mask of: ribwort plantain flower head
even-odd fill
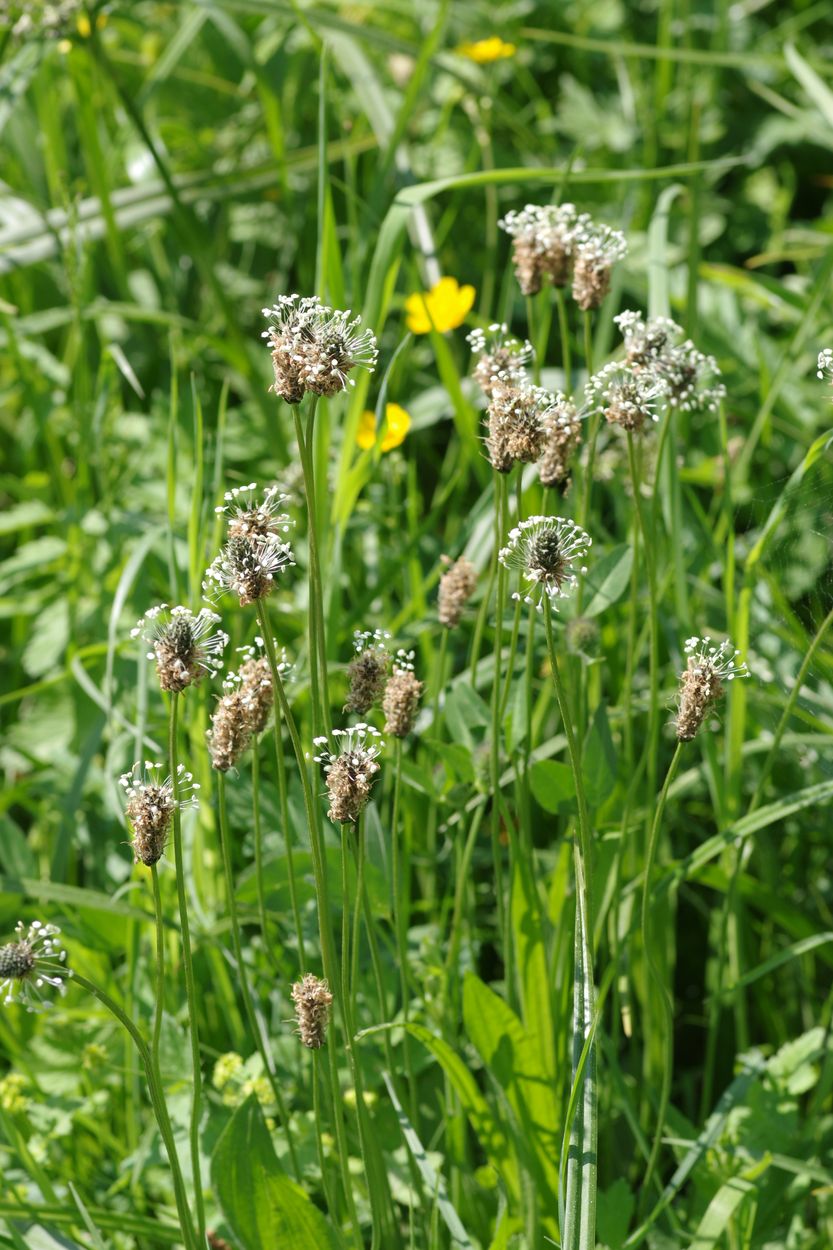
[[[317,1050],[324,1045],[333,997],[327,982],[308,973],[292,986],[291,995],[295,1008],[298,1035],[303,1045],[310,1049]]]
[[[726,393],[724,384],[719,381],[720,371],[714,358],[699,351],[690,339],[683,339],[683,331],[675,322],[666,318],[644,319],[640,312],[626,311],[614,318],[623,335],[627,362],[636,372],[647,371],[664,384],[668,403],[673,407],[689,412],[698,411],[715,412]]]
[[[14,941],[0,946],[0,995],[6,1007],[16,1002],[31,1012],[45,1010],[52,1005],[47,995],[50,989],[65,994],[65,981],[73,974],[65,967],[66,953],[59,939],[60,929],[55,925],[34,921],[27,928],[22,921],[16,925]]]
[[[230,538],[206,572],[203,589],[206,598],[215,603],[226,591],[236,594],[242,607],[254,603],[270,594],[278,577],[296,563],[289,543],[276,541],[272,537],[252,539],[239,534]]]
[[[658,405],[669,395],[666,380],[654,369],[636,369],[622,362],[613,361],[607,364],[588,380],[586,391],[587,404],[590,409],[602,412],[608,422],[619,426],[629,433],[640,433],[648,423],[659,421]]]
[[[725,682],[749,676],[746,663],[737,661],[738,652],[727,639],[716,646],[712,646],[710,638],[693,637],[686,640],[684,649],[687,657],[687,667],[680,677],[677,717],[675,721],[676,734],[679,741],[690,741],[695,737],[708,712],[723,695]]]
[[[459,623],[465,606],[475,591],[477,583],[477,572],[473,564],[462,556],[455,562],[447,556],[442,556],[442,561],[447,567],[440,579],[438,602],[438,616],[441,624],[447,628],[455,628]]]
[[[522,210],[509,212],[498,224],[513,240],[513,261],[516,275],[522,294],[529,296],[539,293],[546,279],[558,288],[564,287],[569,280],[576,243],[589,226],[590,220],[586,214],[579,214],[573,204],[567,203],[560,205],[528,205]]]
[[[245,486],[231,489],[224,494],[224,503],[215,509],[216,514],[225,514],[228,520],[227,530],[229,538],[245,538],[252,542],[273,540],[279,542],[282,535],[286,535],[294,524],[289,515],[281,510],[289,496],[280,492],[276,485],[266,487],[260,500],[256,499],[257,483],[251,483]]]
[[[198,684],[206,674],[214,676],[222,666],[222,653],[228,641],[228,635],[222,631],[213,631],[222,618],[205,607],[195,614],[185,607],[162,604],[149,610],[131,632],[131,636],[140,638],[151,646],[146,658],[155,661],[161,689],[179,694],[192,685]]]
[[[539,478],[543,486],[567,488],[570,476],[570,461],[581,441],[581,418],[573,401],[562,393],[558,393],[542,417],[543,433],[542,451],[539,463]]]
[[[273,707],[275,694],[270,664],[264,652],[263,638],[255,636],[254,645],[237,648],[245,659],[239,670],[238,677],[250,724],[252,734],[256,736],[266,727]],[[276,666],[280,680],[284,682],[290,679],[293,666],[288,659],[285,647],[281,648]]]
[[[378,730],[364,723],[360,723],[351,728],[331,730],[337,749],[332,753],[328,748],[327,737],[314,738],[314,744],[321,749],[314,762],[323,764],[330,804],[327,816],[336,823],[352,823],[358,820],[369,799],[373,783],[380,767],[377,761],[384,743]]]
[[[622,232],[606,225],[594,223],[581,233],[574,246],[574,260],[572,294],[580,309],[587,311],[599,308],[609,291],[613,266],[627,255],[627,242]]]
[[[583,562],[591,545],[591,539],[583,529],[571,520],[559,517],[535,516],[523,521],[509,532],[507,545],[499,551],[500,562],[512,572],[519,574],[522,582],[528,583],[527,593],[513,592],[513,598],[535,606],[537,611],[543,611],[544,598],[557,610],[559,600],[568,597],[578,584],[578,576],[587,572]]]
[[[526,381],[526,367],[535,355],[530,341],[521,341],[511,336],[506,323],[497,323],[489,326],[487,331],[478,328],[467,334],[467,340],[477,360],[473,373],[474,378],[487,396],[491,396],[496,386],[502,384],[519,385]]]
[[[413,663],[414,652],[400,649],[395,657],[393,669],[385,687],[382,706],[386,718],[384,732],[403,739],[412,731],[418,713],[420,700],[424,686],[415,676]]]
[[[391,636],[388,632],[378,629],[374,631],[354,631],[354,656],[348,666],[349,688],[348,698],[343,711],[365,715],[381,696],[390,666],[390,656],[386,645]]]
[[[348,311],[336,310],[322,304],[316,297],[308,298],[281,296],[273,308],[263,308],[263,315],[272,323],[263,334],[271,346],[274,375],[273,391],[290,403],[300,402],[306,392],[319,396],[332,396],[354,384],[354,379],[349,376],[354,369],[363,367],[373,372],[378,354],[375,337],[369,329],[361,329],[361,318]]]
[[[545,433],[544,418],[555,402],[555,396],[542,388],[526,384],[516,385],[500,382],[493,388],[487,414],[485,446],[491,463],[498,472],[508,472],[515,463],[535,463],[543,449]]]
[[[201,789],[182,763],[177,767],[177,799],[174,798],[174,788],[170,774],[162,780],[162,765],[145,760],[144,764],[135,763],[131,770],[120,777],[120,784],[125,791],[127,801],[125,811],[132,833],[132,844],[135,860],[150,868],[159,861],[165,849],[174,811],[198,806],[197,792]]]
[[[817,377],[821,380],[827,378],[829,382],[833,383],[833,349],[829,348],[825,348],[819,352],[817,360]]]

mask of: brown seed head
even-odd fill
[[[449,566],[440,579],[438,610],[439,619],[442,625],[448,628],[453,628],[459,624],[464,607],[476,589],[477,573],[473,565],[463,557],[452,563],[448,557],[442,556],[443,562]]]
[[[332,730],[338,749],[335,753],[327,750],[327,737],[316,738],[313,743],[322,749],[314,760],[323,764],[330,803],[328,817],[336,823],[353,823],[358,820],[368,801],[379,766],[377,760],[383,744],[376,744],[381,734],[375,729],[362,722],[346,730]]]
[[[211,726],[207,734],[207,742],[213,766],[217,771],[226,772],[235,766],[250,744],[252,732],[252,728],[247,701],[240,687],[227,691],[219,700],[211,718]]]
[[[724,682],[730,682],[736,678],[749,676],[745,663],[737,663],[738,652],[727,640],[716,646],[709,646],[711,639],[694,637],[686,640],[687,669],[681,674],[678,704],[678,712],[675,722],[676,734],[679,741],[690,741],[695,737],[709,711],[724,694]]]
[[[385,686],[382,708],[386,718],[384,732],[400,738],[406,737],[413,728],[424,686],[414,675],[412,662],[413,652],[407,653],[400,650],[396,665]]]
[[[308,973],[292,986],[291,996],[296,1008],[297,1032],[304,1046],[315,1051],[324,1045],[333,997],[326,981]]]
[[[553,406],[545,412],[543,419],[543,450],[539,465],[539,476],[543,486],[556,487],[568,484],[570,473],[569,462],[581,440],[581,424],[574,403],[564,395],[558,394]]]
[[[348,666],[349,688],[348,698],[343,710],[365,715],[382,695],[386,677],[390,667],[390,657],[385,644],[390,635],[384,631],[355,631],[354,636],[355,655]]]
[[[262,732],[268,722],[274,702],[274,691],[269,663],[265,655],[245,661],[239,671],[241,684],[240,689],[245,702],[252,734],[256,735]]]

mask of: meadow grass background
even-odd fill
[[[408,336],[403,301],[442,273],[477,288],[468,327],[505,319],[522,338],[532,328],[546,385],[565,387],[556,311],[548,293],[524,303],[496,219],[509,209],[565,197],[628,235],[630,250],[589,330],[596,367],[620,346],[612,316],[625,307],[673,317],[720,364],[728,395],[721,414],[677,414],[656,465],[657,429],[641,443],[656,594],[632,559],[638,521],[621,432],[602,430],[592,504],[589,607],[599,632],[580,650],[566,646],[567,609],[554,628],[559,667],[579,706],[594,833],[599,1245],[824,1250],[833,1240],[831,750],[831,390],[815,369],[831,330],[833,87],[828,66],[833,34],[827,3],[329,4],[311,7],[257,0],[81,5],[48,35],[0,33],[0,417],[3,427],[0,605],[3,668],[0,938],[22,917],[60,924],[73,968],[105,989],[146,1033],[153,1005],[153,903],[146,869],[132,866],[118,777],[137,758],[165,755],[165,705],[129,628],[153,602],[201,604],[201,578],[222,537],[215,508],[228,486],[277,481],[292,495],[298,565],[270,601],[271,625],[297,666],[290,694],[306,745],[312,738],[306,656],[306,519],[290,409],[274,398],[260,309],[292,290],[360,311],[381,345],[377,373],[318,410],[315,448],[333,722],[340,725],[353,630],[383,628],[410,650],[428,693],[417,733],[385,756],[366,822],[366,875],[379,959],[360,946],[357,1025],[399,1024],[354,1041],[362,1098],[338,1026],[331,1030],[349,1158],[339,1157],[329,1092],[323,1092],[324,1145],[316,1138],[310,1058],[294,1037],[289,990],[299,968],[271,744],[259,750],[267,928],[262,932],[253,859],[251,758],[227,784],[245,961],[289,1116],[297,1174],[241,998],[217,839],[216,788],[203,744],[217,684],[188,693],[179,747],[203,786],[200,812],[183,823],[204,1081],[200,1142],[208,1228],[238,1246],[536,1247],[560,1241],[559,1188],[576,1101],[571,1077],[574,899],[569,857],[575,808],[542,628],[507,604],[497,665],[494,650],[495,483],[479,442],[482,398],[470,379],[465,331]],[[0,1014],[0,1246],[154,1247],[181,1244],[168,1164],[131,1040],[92,997],[73,985],[48,1015]],[[750,665],[703,734],[686,749],[668,801],[651,895],[654,954],[674,1002],[671,1102],[657,1169],[644,1185],[665,1061],[662,1011],[646,969],[639,919],[648,827],[673,746],[672,717],[685,637],[730,635]],[[160,870],[168,961],[162,1076],[187,1183],[191,1078],[172,854]],[[448,638],[442,701],[436,597],[442,554],[467,555],[482,573],[470,612]],[[298,775],[289,770],[289,800],[308,961],[317,966],[317,922]],[[363,410],[402,405],[413,425],[398,449],[362,453],[355,438]],[[576,513],[576,491],[545,495],[530,470],[511,485],[512,511]],[[480,66],[458,47],[497,34],[513,54]],[[584,323],[569,310],[574,389],[587,376]],[[233,647],[257,632],[252,613],[223,605]],[[399,933],[391,922],[392,839],[403,859]],[[329,831],[335,917],[342,915],[337,830]],[[651,616],[658,626],[658,692],[647,680]],[[353,1179],[359,1236],[338,1186],[346,1166]],[[244,1062],[225,1086],[211,1074],[229,1051]],[[496,672],[501,689],[499,734],[493,732]],[[652,716],[659,749],[645,759]]]

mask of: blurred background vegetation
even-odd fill
[[[668,312],[721,364],[728,391],[725,441],[716,423],[683,427],[677,453],[684,514],[677,553],[661,551],[671,585],[662,622],[664,653],[743,607],[752,672],[744,745],[735,722],[727,727],[727,770],[712,761],[674,818],[680,854],[741,813],[809,642],[830,609],[833,467],[824,443],[807,463],[807,451],[830,424],[829,390],[814,373],[817,350],[832,343],[833,24],[826,0],[709,2],[409,3],[303,5],[264,0],[43,5],[40,0],[0,12],[0,422],[3,428],[0,533],[0,626],[3,799],[0,814],[0,934],[30,912],[59,920],[78,964],[140,1011],[149,994],[146,882],[131,864],[116,778],[133,759],[165,739],[160,710],[128,630],[151,602],[200,603],[200,580],[220,536],[213,510],[225,488],[254,480],[300,488],[288,410],[273,400],[261,309],[292,290],[363,312],[381,341],[378,373],[323,411],[315,455],[331,489],[319,502],[328,555],[330,660],[340,673],[354,628],[390,627],[430,673],[438,631],[431,626],[441,553],[466,551],[482,570],[492,557],[491,482],[477,443],[478,395],[468,379],[464,335],[407,335],[404,300],[445,274],[476,289],[469,326],[505,319],[523,336],[526,313],[497,221],[503,211],[559,194],[627,233],[631,245],[606,312],[634,306]],[[710,972],[730,871],[717,859],[680,890],[675,1132],[692,1141],[748,1046],[761,1044],[767,1071],[698,1156],[678,1239],[654,1231],[655,1244],[823,1250],[833,1239],[829,946],[798,955],[777,979],[760,974],[743,1014],[723,1012],[711,1089],[703,1102],[702,1066]],[[45,1170],[55,1187],[47,1227],[84,1226],[65,1186],[77,1186],[107,1242],[116,1246],[171,1244],[151,1223],[156,1202],[171,1204],[160,1156],[150,1140],[134,1058],[107,1022],[72,992],[56,1025],[9,1012],[0,1021],[0,1105],[0,1245],[48,1245],[27,1224]],[[766,795],[770,802],[816,784],[819,802],[790,807],[758,837],[753,867],[741,877],[747,968],[833,926],[829,816],[832,655],[818,647]],[[192,831],[191,864],[199,913],[207,1069],[223,1051],[249,1049],[227,962],[210,810]],[[641,1164],[627,1134],[626,1097],[614,1080],[605,1096],[600,1240],[616,1250],[632,1218]],[[482,774],[482,727],[469,707],[441,786],[430,753],[405,765],[416,823],[429,790],[446,820]],[[488,1246],[498,1205],[476,1147],[436,1138],[435,1165],[452,1156],[452,1197],[477,1244]],[[686,1240],[741,1159],[757,1212],[709,1239]],[[598,553],[628,515],[621,445],[611,438],[602,448]],[[441,974],[443,914],[430,892],[412,919],[416,977],[429,986]],[[406,439],[389,453],[356,445],[361,413],[391,401],[412,417]],[[275,921],[276,1020],[286,1019],[293,967],[288,928]],[[284,595],[274,611],[278,639],[297,652],[305,618],[303,597]],[[393,1113],[380,1121],[392,1171],[410,1183]],[[616,612],[604,618],[598,647],[614,668],[625,625]],[[247,778],[235,793],[242,870],[249,859]],[[231,1113],[217,1089],[206,1134],[207,1153]],[[617,343],[609,315],[594,322],[597,361]],[[174,1028],[168,1040],[173,1099],[186,1048]],[[190,717],[195,754],[212,704],[206,692]],[[299,1080],[294,1043],[277,1040],[278,1063]],[[489,857],[474,861],[481,899],[489,898]],[[443,1081],[426,1076],[435,1130]],[[247,641],[249,621],[237,613],[230,628],[234,645]],[[734,516],[733,567],[725,566],[726,516]],[[429,1214],[423,1245],[449,1244]],[[564,382],[545,346],[543,381]],[[464,666],[466,638],[453,644],[455,672]]]

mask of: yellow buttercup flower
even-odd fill
[[[379,442],[381,452],[387,452],[402,444],[411,427],[411,418],[407,411],[398,404],[388,403],[385,410],[386,420],[384,431]],[[375,414],[368,410],[361,414],[357,435],[357,444],[364,450],[370,450],[376,445],[377,439]]]
[[[498,35],[472,42],[466,42],[457,47],[457,52],[478,64],[485,64],[511,57],[517,52],[517,45],[502,40]]]
[[[455,278],[443,277],[429,291],[410,295],[405,302],[407,327],[413,334],[427,334],[433,329],[442,333],[459,327],[473,306],[476,289],[470,285],[460,286]]]

